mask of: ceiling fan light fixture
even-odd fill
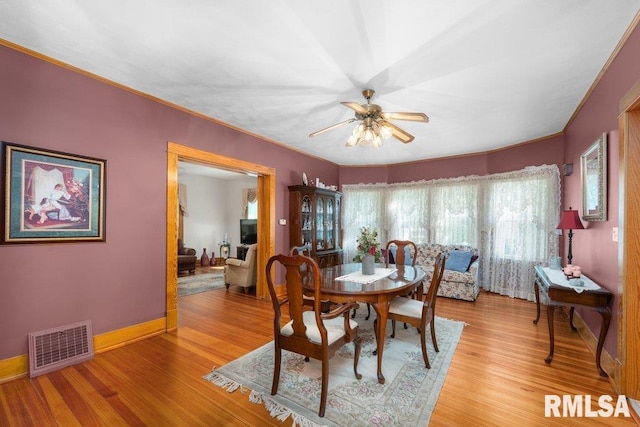
[[[346,142],[346,146],[351,147],[356,146],[358,143],[359,139],[357,136],[353,135],[351,136],[350,136]]]
[[[387,139],[391,137],[392,135],[392,130],[388,127],[384,125],[380,126],[379,125],[380,131],[380,133],[383,139]]]
[[[376,134],[371,128],[372,127],[370,127],[366,129],[364,133],[364,140],[367,142],[372,142],[377,135]]]
[[[366,146],[380,147],[383,141],[393,136],[397,139],[406,144],[414,140],[413,136],[390,122],[389,120],[402,120],[422,122],[428,122],[428,117],[423,113],[399,112],[383,112],[381,106],[371,103],[371,99],[374,95],[375,91],[371,89],[365,89],[362,93],[366,100],[366,104],[359,104],[355,102],[341,102],[341,104],[351,109],[355,112],[355,117],[333,125],[310,134],[310,137],[315,136],[356,120],[360,121],[352,131],[352,135],[346,140],[346,146],[352,147],[357,145]]]

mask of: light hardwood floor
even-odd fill
[[[262,405],[250,403],[247,395],[240,392],[229,393],[200,378],[215,366],[220,366],[270,341],[272,334],[272,309],[270,303],[231,287],[179,298],[179,329],[175,332],[161,335],[98,355],[93,360],[33,379],[23,378],[0,385],[0,426],[112,426],[123,425],[202,426],[235,425],[243,426],[292,425],[290,420],[282,423],[270,417]],[[466,321],[466,325],[431,420],[432,426],[593,425],[636,425],[632,420],[597,418],[544,418],[544,394],[616,395],[610,383],[598,375],[592,354],[577,333],[572,332],[561,310],[556,310],[556,354],[551,366],[543,363],[549,349],[545,314],[539,324],[534,326],[535,304],[483,292],[476,303],[438,298],[437,316]]]

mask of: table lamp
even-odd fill
[[[573,229],[584,229],[582,222],[580,220],[579,215],[577,210],[572,210],[570,206],[568,210],[564,210],[560,221],[556,228],[562,230],[569,230],[568,236],[569,238],[568,252],[567,256],[568,264],[572,264],[572,245]]]

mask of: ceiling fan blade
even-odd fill
[[[351,118],[342,122],[332,125],[328,127],[309,134],[309,137],[313,137],[323,133],[329,131],[346,124],[354,122],[356,120],[355,118]]]
[[[368,114],[368,110],[364,107],[356,102],[341,102],[342,105],[347,106],[347,107],[352,109],[357,113],[364,115]]]
[[[392,133],[392,136],[404,143],[409,143],[414,140],[414,136],[410,134],[398,127],[391,123],[383,120],[379,122],[381,126],[384,126],[390,129]]]
[[[413,121],[422,122],[428,122],[430,118],[423,113],[396,112],[383,112],[382,117],[386,119],[399,120]]]

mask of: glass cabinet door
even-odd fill
[[[334,203],[332,198],[328,198],[326,201],[326,221],[325,225],[326,229],[326,242],[325,249],[332,249],[335,247],[335,243],[334,224],[335,220],[334,207]]]
[[[301,234],[302,238],[300,243],[302,245],[311,243],[312,239],[312,231],[311,200],[309,196],[305,195],[302,199],[301,210],[301,228],[302,226]]]
[[[325,244],[325,220],[326,222],[325,213],[325,203],[323,197],[317,197],[316,202],[316,250],[322,250],[326,249]]]
[[[333,226],[334,228],[334,247],[339,248],[343,245],[340,239],[341,220],[340,199],[339,197],[335,199],[334,216]]]

